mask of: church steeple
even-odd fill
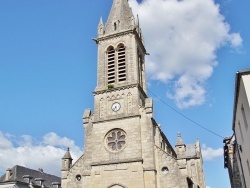
[[[134,17],[132,12],[131,8],[130,8],[127,0],[113,0],[113,4],[105,27],[105,34],[107,35],[123,31],[131,29],[133,29],[135,25]]]
[[[122,87],[126,87],[137,86],[140,90],[146,94],[145,64],[145,60],[146,50],[143,43],[141,32],[139,25],[139,19],[135,20],[132,10],[129,6],[128,0],[113,0],[113,4],[111,9],[106,23],[104,24],[101,17],[98,26],[98,34],[96,39],[94,39],[98,45],[98,61],[97,82],[97,86],[94,92],[106,91],[111,88],[118,89]]]
[[[201,166],[203,161],[199,161],[198,155],[192,156],[184,154],[193,154],[193,151],[198,150],[198,144],[186,147],[182,139],[180,134],[178,134],[178,140],[175,147],[176,151],[171,145],[155,120],[153,116],[153,100],[147,96],[145,73],[145,60],[146,50],[144,46],[138,16],[135,20],[127,0],[113,0],[113,4],[106,24],[100,19],[98,26],[97,37],[95,41],[98,47],[97,68],[97,83],[94,93],[94,111],[86,109],[83,116],[84,138],[84,153],[72,166],[72,158],[68,149],[65,155],[62,159],[62,188],[80,188],[84,187],[93,188],[115,188],[132,187],[149,188],[190,187],[189,179],[194,187],[206,188],[201,184],[196,184],[195,180],[200,180],[204,182],[201,176],[197,176],[203,173]]]

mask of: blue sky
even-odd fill
[[[92,38],[96,37],[97,25],[101,16],[106,21],[112,2],[111,0],[72,1],[60,0],[25,0],[21,1],[13,0],[0,0],[0,118],[0,170],[1,174],[9,167],[18,164],[33,168],[43,167],[47,171],[58,175],[60,166],[60,160],[66,147],[71,146],[74,158],[81,154],[83,149],[83,138],[82,115],[84,109],[89,108],[93,109],[93,97],[92,93],[96,84],[96,75],[97,47]],[[143,1],[139,4],[134,0],[129,1],[134,12],[139,14],[142,31],[144,35],[146,48],[151,55],[147,58],[147,75],[148,89],[174,108],[194,121],[224,137],[231,135],[235,74],[238,70],[249,69],[250,50],[249,39],[250,28],[249,23],[250,14],[249,10],[250,4],[247,0],[219,0],[215,1],[207,0],[185,0],[181,1],[169,0],[151,0]],[[187,143],[194,143],[197,137],[203,146],[205,175],[207,184],[210,188],[230,187],[227,172],[223,167],[222,149],[223,145],[222,138],[218,137],[199,127],[181,116],[148,92],[148,95],[154,99],[155,120],[160,124],[171,144],[175,144],[178,130],[182,133],[183,140]],[[203,45],[207,46],[207,51],[201,51]]]

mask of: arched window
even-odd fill
[[[107,65],[108,83],[109,84],[115,83],[116,72],[115,69],[116,69],[115,66],[115,51],[113,47],[112,46],[108,48],[107,53]]]
[[[124,45],[120,45],[118,48],[117,52],[118,54],[118,82],[126,81],[126,58],[125,49]]]
[[[117,50],[115,50],[113,46],[110,46],[107,51],[107,85],[126,81],[127,70],[126,69],[126,59],[125,46],[122,44],[118,45]]]

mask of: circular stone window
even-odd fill
[[[169,170],[167,167],[163,167],[161,171],[162,171],[163,174],[168,174]]]
[[[126,143],[126,133],[121,129],[114,129],[110,131],[109,131],[106,136],[105,139],[106,144],[105,142],[105,144],[109,151],[116,152],[120,151],[125,147]]]
[[[76,180],[79,181],[81,180],[81,175],[77,174],[79,175],[76,175]]]

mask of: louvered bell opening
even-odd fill
[[[108,72],[108,76],[107,74],[108,78],[107,76],[108,84],[116,83],[115,82],[115,51],[113,48],[109,50],[108,53],[108,70],[107,68]]]
[[[123,46],[119,48],[118,51],[118,80],[119,82],[126,81],[126,60],[125,53],[125,49]]]

